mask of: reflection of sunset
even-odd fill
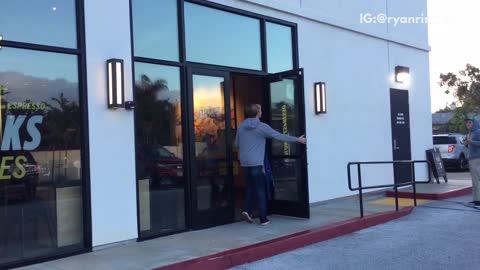
[[[194,99],[194,112],[196,117],[200,116],[199,115],[199,111],[203,109],[214,108],[220,108],[220,112],[224,110],[223,98],[221,89],[219,87],[213,88],[206,88],[200,87],[202,88],[195,88]]]
[[[213,141],[217,139],[219,130],[225,130],[224,107],[224,99],[223,78],[195,75],[194,78],[194,124],[196,139],[201,142],[205,140],[205,136],[208,135],[212,136]]]

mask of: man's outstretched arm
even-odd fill
[[[299,137],[295,137],[279,133],[268,125],[263,123],[260,127],[261,130],[265,137],[281,141],[288,142],[298,142],[304,144],[306,143],[306,140],[304,135],[303,135]]]

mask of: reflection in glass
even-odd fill
[[[64,0],[60,1],[56,0],[2,0],[0,3],[0,35],[3,35],[4,40],[24,42],[62,47],[73,48],[77,48],[76,27],[76,15],[75,0]]]
[[[281,133],[293,136],[298,136],[299,132],[298,117],[299,115],[297,106],[295,106],[295,84],[293,80],[285,79],[284,80],[270,84],[271,110],[271,127]],[[294,144],[273,140],[272,143],[272,154],[278,156],[286,156],[299,154],[300,149],[298,144]]]
[[[292,27],[286,26],[268,22],[266,24],[267,53],[267,64],[269,73],[273,73],[285,71],[293,69],[293,58],[292,35]]]
[[[273,158],[271,164],[275,190],[274,197],[275,195],[275,200],[300,201],[299,183],[303,180],[299,174],[302,170],[301,165],[301,159],[283,159]]]
[[[136,155],[137,181],[139,189],[140,219],[140,232],[143,237],[160,234],[185,228],[184,181],[182,131],[181,111],[180,72],[179,68],[136,62],[135,67],[135,93],[138,106],[136,110]]]
[[[230,13],[186,2],[185,5],[185,27],[186,53],[188,61],[250,69],[261,70],[261,66],[260,24],[259,20]]]
[[[195,140],[196,176],[197,200],[197,210],[204,210],[215,208],[224,207],[228,205],[226,183],[228,176],[228,170],[226,142],[224,94],[224,78],[198,75],[193,75],[194,119]]]
[[[179,56],[177,6],[177,0],[132,0],[132,13],[135,56],[174,61],[179,61]]]
[[[77,56],[2,47],[0,51],[0,96],[1,100],[0,131],[1,144],[0,159],[0,237],[0,265],[10,261],[48,255],[56,251],[71,251],[83,248],[83,213],[81,164],[81,113],[79,103],[78,72]]]

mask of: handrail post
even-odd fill
[[[364,217],[363,204],[362,186],[361,171],[360,167],[360,163],[357,163],[358,181],[359,191],[360,209],[360,213],[362,219]]]
[[[411,162],[411,167],[412,179],[413,193],[414,205],[416,208],[417,204],[416,189],[416,185],[415,168],[415,161]]]
[[[348,181],[348,185],[350,190],[353,191],[352,189],[351,180],[351,171],[350,169],[351,163],[348,163],[347,166],[347,171]]]
[[[428,182],[423,181],[419,181],[418,183],[430,183],[432,180],[432,176],[430,172],[431,165],[429,161],[425,160],[402,160],[400,161],[381,161],[359,162],[349,162],[347,165],[347,170],[349,189],[353,192],[358,190],[359,194],[360,215],[362,219],[364,216],[363,190],[383,188],[393,188],[395,193],[395,207],[396,211],[399,211],[399,188],[412,185],[413,191],[414,206],[417,207],[417,190],[416,185],[417,183],[416,179],[415,166],[418,163],[426,163],[428,167]],[[363,187],[362,181],[361,166],[363,164],[394,164],[392,165],[399,164],[410,164],[411,181],[402,183],[398,183],[394,177],[394,184],[376,185]],[[357,165],[358,181],[358,187],[352,187],[352,183],[351,166]]]
[[[395,203],[396,211],[400,210],[399,209],[398,200],[398,189],[397,182],[394,176],[394,183],[395,199]],[[395,160],[394,162],[394,167],[395,165]]]
[[[394,185],[395,197],[395,206],[397,212],[399,209],[398,194],[398,189],[397,184]]]

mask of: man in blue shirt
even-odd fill
[[[245,174],[247,185],[246,190],[245,207],[242,214],[247,222],[251,223],[252,203],[255,192],[258,199],[260,215],[260,225],[266,225],[270,223],[267,217],[266,193],[265,190],[266,185],[265,178],[263,171],[265,152],[266,137],[286,142],[296,142],[306,144],[305,136],[295,137],[279,133],[266,124],[259,121],[262,115],[261,106],[258,104],[248,104],[245,108],[245,115],[246,119],[238,127],[236,138],[236,145],[239,151],[239,155],[240,163]]]
[[[472,180],[472,185],[473,201],[469,203],[476,208],[480,208],[480,123],[476,119],[472,118],[468,118],[466,122],[466,126],[469,131],[465,139],[464,144],[468,149],[469,169],[471,174]]]

